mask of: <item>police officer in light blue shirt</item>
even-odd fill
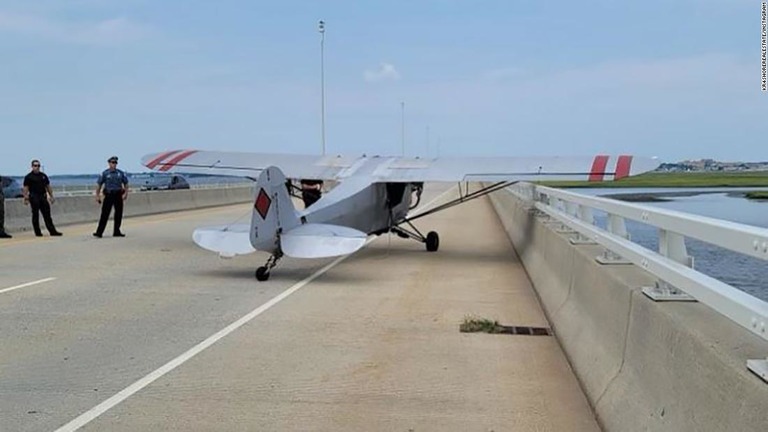
[[[102,204],[101,214],[97,230],[93,234],[94,237],[102,238],[112,207],[115,209],[113,228],[113,237],[126,237],[120,230],[123,212],[123,201],[127,199],[128,191],[128,180],[126,174],[117,168],[118,160],[117,156],[113,156],[108,159],[109,168],[103,171],[97,180],[96,199],[98,203]]]

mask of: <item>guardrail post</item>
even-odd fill
[[[625,219],[617,215],[608,213],[608,224],[607,229],[611,234],[629,240],[630,236],[626,229]],[[631,264],[631,262],[625,259],[611,250],[605,249],[602,255],[596,257],[597,262],[604,265]]]
[[[574,232],[572,229],[558,219],[556,218],[549,218],[545,223],[546,225],[555,230],[555,232],[565,234],[570,234]],[[557,197],[547,195],[545,200],[546,205],[558,211],[567,213],[567,202]]]
[[[694,268],[694,257],[688,255],[684,236],[664,229],[659,229],[659,254],[669,259],[679,263],[687,267]],[[661,279],[659,279],[654,287],[643,287],[642,292],[647,296],[655,301],[696,301],[694,298],[676,287]]]
[[[559,209],[558,204],[558,200],[556,197],[546,194],[540,194],[541,202],[548,207]],[[549,214],[545,214],[543,223],[549,227],[553,229],[559,229],[562,225],[557,218],[552,218]]]
[[[545,193],[537,193],[536,197],[537,197],[536,201],[540,202],[546,206],[550,206],[553,199],[551,196]],[[543,219],[543,223],[547,223],[554,219],[547,213],[537,209],[537,211],[541,211],[541,218]]]
[[[541,212],[536,209],[535,204],[538,199],[535,189],[532,184],[522,182],[514,184],[505,189],[506,191],[516,196],[522,203],[528,213],[534,216],[539,216]]]
[[[582,205],[578,205],[575,214],[577,218],[581,220],[581,221],[590,225],[594,225],[594,218],[592,210],[590,207]],[[580,232],[576,232],[576,236],[569,239],[569,242],[574,245],[593,245],[598,244],[590,238],[585,236]]]
[[[512,186],[518,193],[522,197],[528,202],[534,201],[536,193],[534,184],[529,183],[522,182],[524,183],[518,183]]]
[[[555,207],[556,209],[565,213],[570,216],[575,216],[575,212],[576,204],[562,199],[556,198],[556,203]],[[559,221],[555,225],[555,232],[562,234],[573,234],[577,232],[567,225]]]

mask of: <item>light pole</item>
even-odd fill
[[[401,101],[401,156],[405,156],[405,105],[404,101]]]
[[[324,84],[324,42],[325,24],[323,20],[320,20],[318,24],[318,30],[321,36],[320,43],[320,63],[321,85],[321,133],[322,151],[322,155],[326,154],[325,124],[325,107]]]

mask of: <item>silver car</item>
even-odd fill
[[[187,180],[183,176],[176,174],[171,175],[140,175],[132,176],[131,180],[134,185],[139,185],[141,191],[156,190],[167,190],[190,189],[190,186]]]
[[[15,179],[8,177],[3,176],[0,182],[0,186],[2,186],[2,190],[5,198],[19,198],[23,197],[23,190],[21,184]]]

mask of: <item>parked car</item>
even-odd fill
[[[23,189],[20,183],[15,179],[8,177],[2,177],[0,184],[2,188],[4,196],[7,198],[19,198],[23,197]]]
[[[176,174],[172,175],[160,175],[138,176],[133,177],[132,182],[134,186],[139,186],[141,191],[156,190],[167,190],[190,189],[190,186],[188,182],[183,176]]]

